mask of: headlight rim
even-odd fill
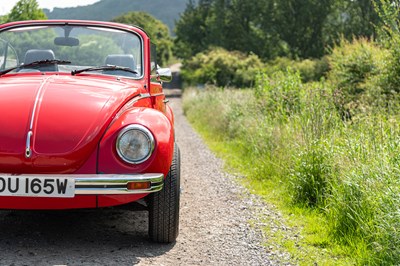
[[[142,125],[138,124],[130,124],[132,125],[128,125],[121,130],[118,134],[115,146],[116,147],[116,151],[118,155],[121,160],[127,163],[137,165],[135,164],[140,164],[148,160],[151,156],[152,155],[155,148],[155,140],[153,135],[150,130]],[[143,159],[139,160],[132,160],[128,158],[120,151],[119,146],[120,141],[123,135],[130,130],[137,130],[142,132],[147,138],[150,143],[150,149],[147,155]]]

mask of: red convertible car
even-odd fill
[[[128,206],[139,200],[149,210],[149,236],[155,242],[174,242],[178,234],[179,216],[180,166],[180,156],[174,135],[174,117],[163,92],[162,82],[171,80],[171,72],[167,69],[158,68],[155,48],[145,31],[137,27],[114,23],[89,21],[74,21],[70,20],[56,21],[17,21],[0,26],[0,209],[15,210],[50,210],[96,208],[116,206]]]

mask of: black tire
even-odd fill
[[[176,143],[175,145],[172,163],[168,174],[164,181],[164,186],[162,190],[158,192],[149,195],[148,207],[149,209],[149,236],[152,241],[162,243],[170,243],[175,241],[179,232],[179,218],[180,186],[180,152]]]

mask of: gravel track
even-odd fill
[[[250,194],[233,180],[236,178],[222,171],[222,162],[211,153],[183,116],[178,90],[170,90],[168,97],[175,113],[176,139],[181,151],[181,184],[182,188],[181,205],[180,234],[176,243],[168,245],[154,244],[147,239],[147,212],[109,209],[104,210],[49,212],[16,212],[4,211],[0,212],[0,265],[177,265],[281,265],[289,256],[273,250],[273,244],[267,244],[268,248],[262,246],[262,242],[268,242],[268,237],[262,237],[260,216],[269,217],[272,226],[279,227],[281,223],[281,217],[272,211],[255,196]],[[250,222],[256,225],[250,227]]]

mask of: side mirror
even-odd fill
[[[172,73],[170,69],[168,68],[158,68],[156,74],[157,72],[157,80],[164,82],[171,82],[172,80]]]
[[[60,46],[78,46],[79,44],[79,39],[71,37],[56,37],[54,40],[54,44]]]

